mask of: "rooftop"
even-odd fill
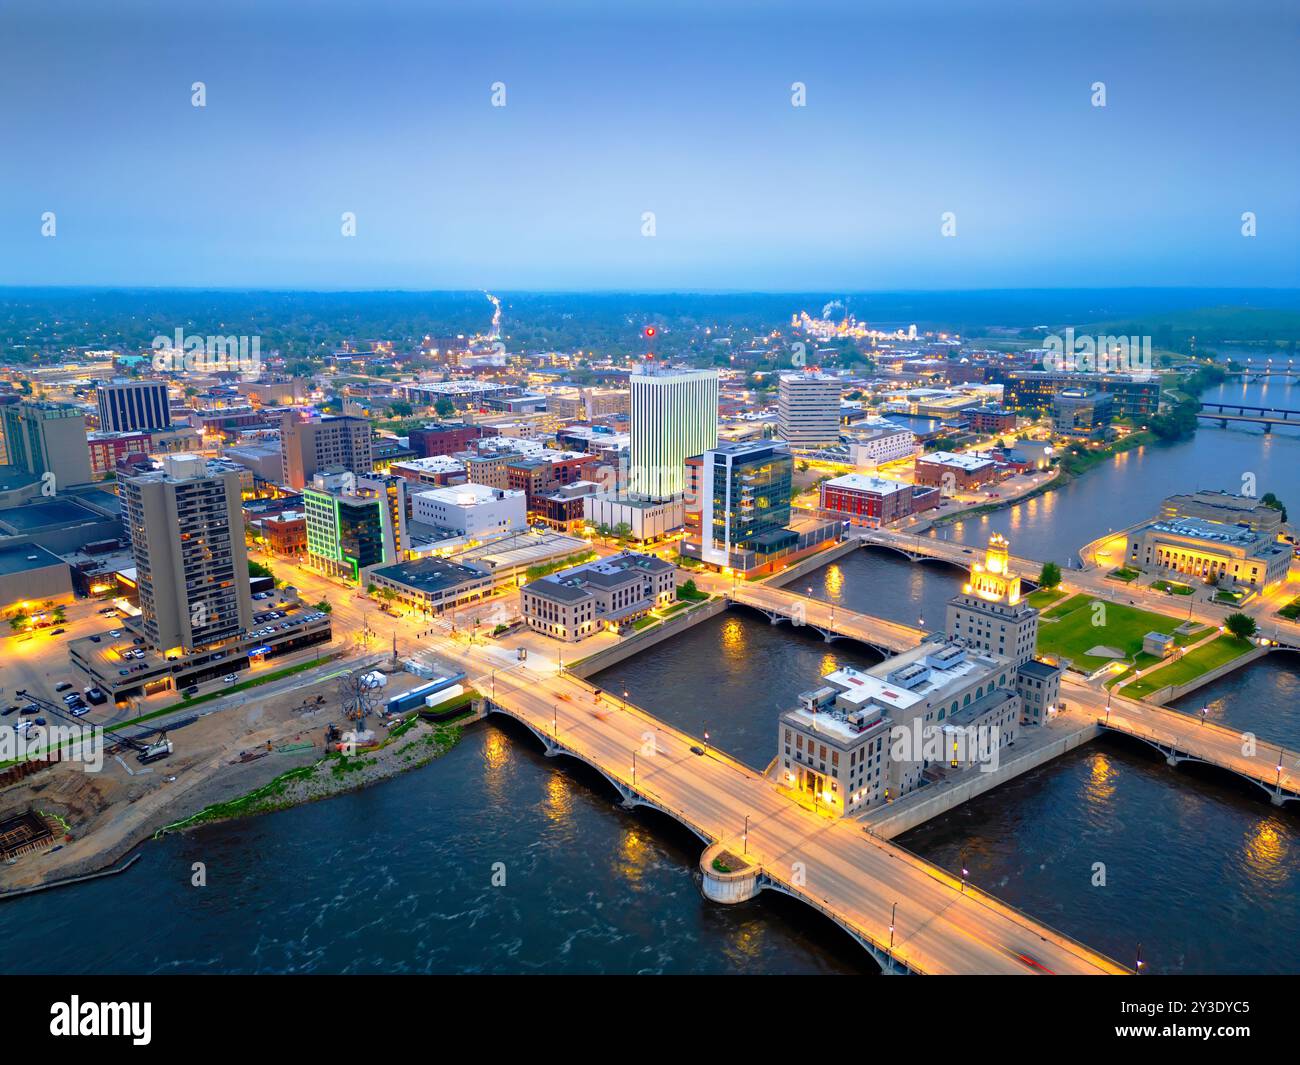
[[[953,453],[944,451],[937,451],[919,457],[917,461],[929,463],[952,466],[968,471],[979,470],[992,465],[992,460],[971,455]]]
[[[371,573],[426,593],[449,590],[469,581],[480,581],[489,576],[484,570],[443,559],[430,557],[411,562],[407,562],[376,568]]]
[[[822,482],[829,487],[844,488],[859,491],[871,492],[882,495],[889,495],[913,486],[902,482],[867,474],[851,473]]]
[[[67,565],[61,558],[44,548],[34,544],[7,546],[0,547],[0,575],[10,575],[56,565]]]

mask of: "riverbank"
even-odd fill
[[[34,810],[59,819],[68,833],[60,846],[26,854],[0,866],[0,892],[44,885],[96,873],[115,864],[158,831],[202,816],[202,823],[238,812],[260,812],[350,791],[428,761],[454,746],[445,725],[428,724],[416,719],[393,728],[379,749],[346,759],[325,754],[326,727],[337,716],[333,678],[266,696],[264,700],[209,708],[190,723],[169,733],[175,748],[170,758],[143,766],[128,752],[106,752],[101,767],[70,761],[51,764],[6,790],[0,802],[0,816]]]
[[[396,728],[381,747],[349,756],[331,752],[310,765],[293,768],[277,776],[268,783],[238,798],[209,805],[196,813],[158,829],[153,838],[203,825],[258,815],[326,799],[362,788],[406,771],[426,765],[450,751],[462,739],[464,727],[479,717],[468,705],[463,713],[447,721],[429,722],[416,717]]]

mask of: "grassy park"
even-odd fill
[[[1134,662],[1142,652],[1143,637],[1150,631],[1173,635],[1182,623],[1182,619],[1103,600],[1084,594],[1077,594],[1045,611],[1039,628],[1038,647],[1040,653],[1070,660],[1075,668],[1088,673],[1113,661]],[[1109,647],[1121,653],[1121,658],[1090,654],[1094,647]],[[1196,638],[1202,631],[1188,636],[1174,635],[1180,645]],[[1104,620],[1103,624],[1093,623],[1098,619]]]
[[[1223,634],[1164,666],[1154,670],[1124,686],[1122,690],[1123,695],[1135,698],[1141,698],[1165,687],[1183,684],[1205,673],[1215,669],[1253,649],[1253,642],[1228,634]]]

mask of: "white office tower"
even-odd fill
[[[684,464],[686,458],[713,449],[717,443],[719,379],[717,370],[680,370],[674,371],[634,373],[630,378],[631,393],[629,494],[635,497],[662,500],[681,495],[684,489]]]
[[[792,447],[818,447],[836,444],[839,438],[841,387],[837,379],[820,374],[809,373],[794,375],[781,375],[779,382],[778,407],[778,436]]]

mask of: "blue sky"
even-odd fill
[[[313,288],[689,289],[839,290],[1133,285],[1300,286],[1300,143],[1294,124],[1300,89],[1295,47],[1300,21],[1282,2],[1131,4],[945,3],[562,3],[255,3],[21,2],[6,5],[0,50],[0,283]],[[1258,237],[1240,236],[1242,211],[1257,213]],[[40,236],[42,212],[57,212],[57,237]],[[190,84],[206,82],[207,108],[192,108]],[[807,107],[790,107],[793,81],[807,84]],[[1090,106],[1091,84],[1106,82],[1107,107]],[[339,235],[343,211],[356,213],[357,237]],[[505,82],[507,107],[491,107],[490,85]],[[956,214],[957,237],[940,236],[941,214]],[[656,236],[641,236],[642,212],[656,213]]]

